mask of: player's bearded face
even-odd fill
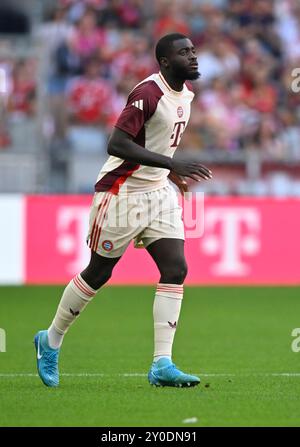
[[[173,61],[172,66],[172,70],[175,76],[180,79],[184,81],[187,80],[195,80],[199,78],[200,74],[197,67],[196,69],[195,66],[190,66],[191,62],[184,65],[183,64],[176,61]]]

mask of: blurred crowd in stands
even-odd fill
[[[10,123],[28,118],[29,117],[34,117],[36,112],[36,79],[35,75],[36,71],[36,61],[33,59],[15,60],[7,60],[0,61],[0,149],[11,146],[11,136],[9,131]]]
[[[76,151],[97,152],[100,146],[104,151],[107,137],[125,103],[129,91],[140,81],[158,69],[153,50],[155,43],[162,35],[172,32],[179,32],[190,36],[196,47],[201,78],[193,83],[196,96],[194,102],[189,126],[181,143],[182,148],[198,151],[221,151],[233,154],[253,148],[276,160],[300,160],[300,94],[292,90],[293,69],[300,66],[300,0],[158,0],[57,0],[56,7],[33,32],[36,40],[43,47],[45,84],[45,96],[47,103],[47,137],[55,144],[72,148]],[[9,94],[7,100],[7,111],[16,115],[30,116],[35,113],[36,84],[34,60],[16,62],[10,71]],[[0,126],[0,147],[9,144],[9,132]]]

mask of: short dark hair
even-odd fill
[[[168,34],[162,37],[157,43],[155,49],[155,53],[158,64],[160,65],[160,58],[165,57],[167,57],[170,50],[174,41],[182,39],[187,39],[188,37],[182,34],[178,33],[171,33],[173,34]]]

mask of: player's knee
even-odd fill
[[[165,282],[172,284],[182,284],[184,281],[187,275],[188,270],[187,267],[185,260],[178,260],[168,265],[168,267],[161,272],[162,278]]]
[[[178,269],[175,276],[176,281],[173,282],[176,284],[182,284],[184,281],[187,275],[188,270],[187,265],[185,262],[183,262],[178,265]]]
[[[110,279],[112,274],[112,270],[110,268],[99,273],[95,279],[95,284],[97,285],[97,289],[98,289],[103,285]]]
[[[109,280],[112,274],[112,269],[101,269],[101,271],[96,273],[97,272],[93,271],[87,269],[81,273],[82,276],[89,286],[95,290],[97,290]]]

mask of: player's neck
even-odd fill
[[[177,92],[181,92],[183,88],[184,82],[183,80],[175,78],[170,74],[161,69],[161,73],[164,78],[167,82],[171,89],[177,91]]]

